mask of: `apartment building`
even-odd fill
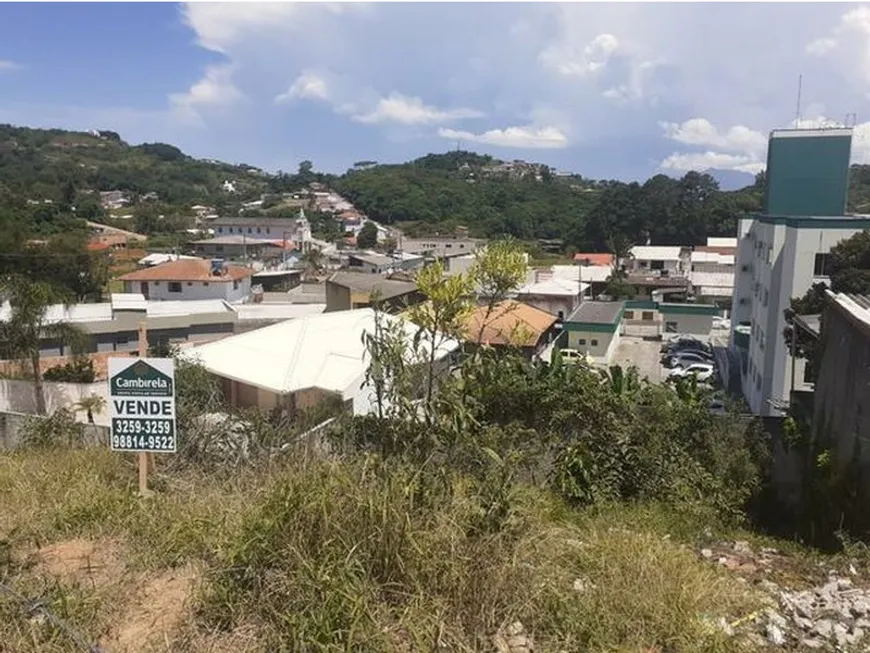
[[[805,360],[791,358],[783,334],[785,323],[784,313],[793,298],[802,296],[815,283],[829,281],[827,268],[830,250],[841,241],[870,227],[870,216],[845,215],[852,130],[843,129],[775,130],[770,134],[767,165],[768,186],[763,214],[739,220],[733,301],[731,348],[739,357],[743,393],[753,413],[767,416],[780,414],[789,401],[791,390],[806,389]]]

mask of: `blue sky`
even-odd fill
[[[356,4],[250,3],[8,4],[0,4],[0,122],[45,127],[116,129],[129,143],[167,141],[196,156],[290,171],[307,158],[318,168],[340,173],[358,159],[398,162],[460,146],[504,158],[524,158],[598,178],[642,179],[661,171],[678,175],[689,169],[719,168],[753,172],[763,167],[767,131],[794,121],[798,74],[803,74],[802,125],[825,124],[858,113],[853,159],[870,164],[870,21],[870,7],[857,4],[558,4],[542,3]]]

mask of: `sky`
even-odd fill
[[[799,75],[801,79],[801,126],[828,126],[857,114],[852,160],[870,164],[870,5],[823,3],[768,4],[344,3],[93,3],[0,3],[0,123],[72,129],[112,129],[130,143],[159,141],[174,144],[193,156],[292,172],[306,158],[319,170],[341,173],[357,161],[399,162],[459,147],[507,159],[534,161],[593,178],[644,179],[661,171],[673,175],[710,168],[755,173],[764,167],[768,131],[795,126]]]

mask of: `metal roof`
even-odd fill
[[[658,260],[677,261],[681,259],[682,247],[678,246],[636,246],[631,249],[631,256],[638,260]]]
[[[362,335],[374,332],[375,314],[371,308],[309,316],[280,323],[186,350],[182,354],[186,359],[198,361],[213,374],[279,394],[285,394],[309,388],[316,388],[340,394],[345,398],[353,396],[359,388],[369,362]],[[411,347],[417,327],[395,316],[382,313],[381,318],[389,322],[399,321],[403,324],[408,343]],[[459,347],[459,342],[448,340],[435,353],[439,360]],[[420,347],[426,351],[425,342]]]
[[[611,302],[588,301],[582,303],[564,322],[571,322],[612,324],[616,321],[624,307],[625,303],[621,301]]]

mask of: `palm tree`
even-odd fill
[[[94,414],[99,414],[106,408],[106,398],[96,394],[92,394],[79,400],[75,405],[76,410],[86,412],[89,424],[94,424]]]
[[[15,275],[0,280],[0,291],[12,310],[7,320],[0,325],[0,340],[5,348],[7,357],[21,360],[30,367],[33,377],[37,414],[46,414],[46,406],[40,362],[41,356],[40,347],[41,341],[47,340],[71,346],[75,352],[84,344],[86,335],[79,327],[67,322],[49,320],[47,313],[50,306],[61,303],[68,308],[70,301],[69,296],[58,288],[44,281],[33,282]]]

